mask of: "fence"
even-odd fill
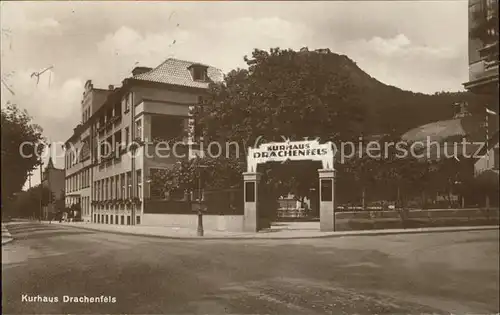
[[[438,227],[455,226],[495,225],[499,223],[499,208],[484,209],[478,208],[471,208],[469,209],[444,209],[422,210],[411,210],[404,212],[400,212],[395,210],[389,211],[382,211],[378,210],[374,211],[339,212],[335,213],[336,227],[337,231],[346,230],[362,230],[379,229],[402,228]]]

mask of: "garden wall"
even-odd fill
[[[400,214],[396,210],[388,211],[340,212],[335,214],[336,222],[336,231],[357,230],[385,229],[398,228],[412,228],[435,227],[458,226],[499,225],[499,208],[484,209],[472,208],[470,209],[443,209],[421,210],[412,210],[408,211],[406,220],[402,220]]]
[[[196,229],[198,222],[198,216],[195,214],[149,214],[145,213],[142,217],[142,223],[140,224],[151,226],[157,226],[174,227]],[[213,230],[235,232],[241,232],[243,228],[243,215],[214,215],[208,214],[203,216],[203,227],[207,230]]]

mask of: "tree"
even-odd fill
[[[203,181],[202,186],[203,189],[214,189],[237,188],[241,188],[242,184],[242,180],[241,175],[244,169],[244,165],[239,161],[235,159],[228,159],[223,157],[215,158],[206,157],[204,158],[198,158],[176,164],[170,169],[159,170],[151,175],[152,188],[160,194],[171,193],[175,191],[187,192],[192,191],[197,191],[199,188],[199,175],[201,171]]]
[[[2,128],[1,143],[1,173],[2,189],[1,196],[3,205],[11,201],[15,192],[20,192],[25,182],[29,173],[37,167],[40,163],[39,157],[44,149],[42,131],[41,127],[33,123],[26,110],[21,110],[14,104],[9,103],[6,108],[1,109],[1,124]]]
[[[234,70],[229,73],[222,84],[213,84],[203,104],[194,108],[195,129],[204,131],[204,141],[235,142],[239,144],[239,151],[225,152],[226,155],[244,162],[245,152],[248,146],[254,146],[259,138],[261,142],[274,140],[283,141],[283,136],[292,140],[298,140],[318,138],[322,141],[355,139],[363,128],[364,111],[359,105],[359,96],[363,91],[351,83],[350,73],[342,70],[348,62],[347,57],[334,54],[323,54],[315,52],[298,52],[276,48],[269,51],[255,50],[250,58],[244,58],[250,68]],[[312,176],[304,177],[304,171],[291,174],[290,167],[286,173],[277,166],[267,171],[275,181],[265,183],[275,186],[281,195],[286,190],[293,191],[300,198],[309,193],[309,184],[318,181]]]
[[[223,84],[212,85],[209,95],[203,104],[194,108],[195,121],[204,132],[205,138],[211,141],[237,141],[242,149],[246,145],[253,145],[260,136],[266,140],[283,140],[282,136],[295,140],[301,140],[305,137],[313,138],[318,137],[322,140],[350,139],[358,136],[363,126],[363,110],[359,105],[359,96],[362,90],[351,84],[349,74],[341,70],[346,62],[336,54],[304,53],[276,48],[269,51],[255,50],[251,59],[246,58],[249,69],[233,70],[227,75]]]
[[[13,215],[21,217],[39,217],[41,212],[40,206],[46,207],[50,202],[51,192],[48,187],[44,186],[40,189],[40,184],[25,191],[20,192],[16,194],[9,208],[12,212]]]

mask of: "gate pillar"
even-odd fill
[[[334,190],[335,182],[335,169],[318,169],[319,177],[319,191],[320,225],[320,231],[335,231],[335,188]]]
[[[259,224],[258,223],[259,216],[258,215],[258,203],[259,205],[258,198],[259,185],[261,174],[256,172],[247,172],[243,173],[244,185],[244,207],[243,230],[246,232],[257,232]]]

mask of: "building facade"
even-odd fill
[[[85,221],[90,221],[91,217],[91,181],[92,175],[91,146],[91,117],[104,103],[107,97],[112,92],[109,90],[95,88],[90,80],[85,83],[81,104],[81,123],[74,128],[72,136],[66,141],[65,148],[65,189],[66,193],[65,200],[66,207],[72,208],[76,205],[79,212],[78,217]]]
[[[66,147],[73,145],[74,149],[67,150],[67,165],[72,162],[70,155],[77,153],[78,159],[66,171],[67,186],[76,175],[76,187],[73,191],[75,199],[82,203],[82,216],[84,220],[98,223],[127,225],[144,224],[154,224],[154,216],[148,216],[146,199],[163,198],[151,190],[149,178],[152,173],[159,169],[171,168],[177,161],[193,157],[194,132],[191,127],[190,108],[199,103],[206,93],[210,82],[222,80],[223,76],[220,70],[206,65],[175,59],[168,59],[156,68],[137,67],[132,72],[132,76],[123,80],[121,87],[115,88],[110,86],[103,97],[91,97],[95,102],[89,101],[90,107],[84,106],[86,93],[93,95],[91,84],[87,85],[82,103],[82,117],[85,121],[68,141]],[[156,144],[161,141],[171,143],[172,147],[161,152]],[[68,195],[68,202],[72,202],[72,197]]]
[[[499,146],[498,143],[498,114],[499,110],[498,97],[499,36],[498,17],[498,0],[469,0],[469,81],[463,85],[468,90],[476,94],[491,96],[490,101],[486,104],[485,117],[484,123],[486,131],[485,142],[489,145],[485,150],[486,154],[476,162],[475,169],[475,173],[478,175],[485,171],[493,171],[498,173]]]

